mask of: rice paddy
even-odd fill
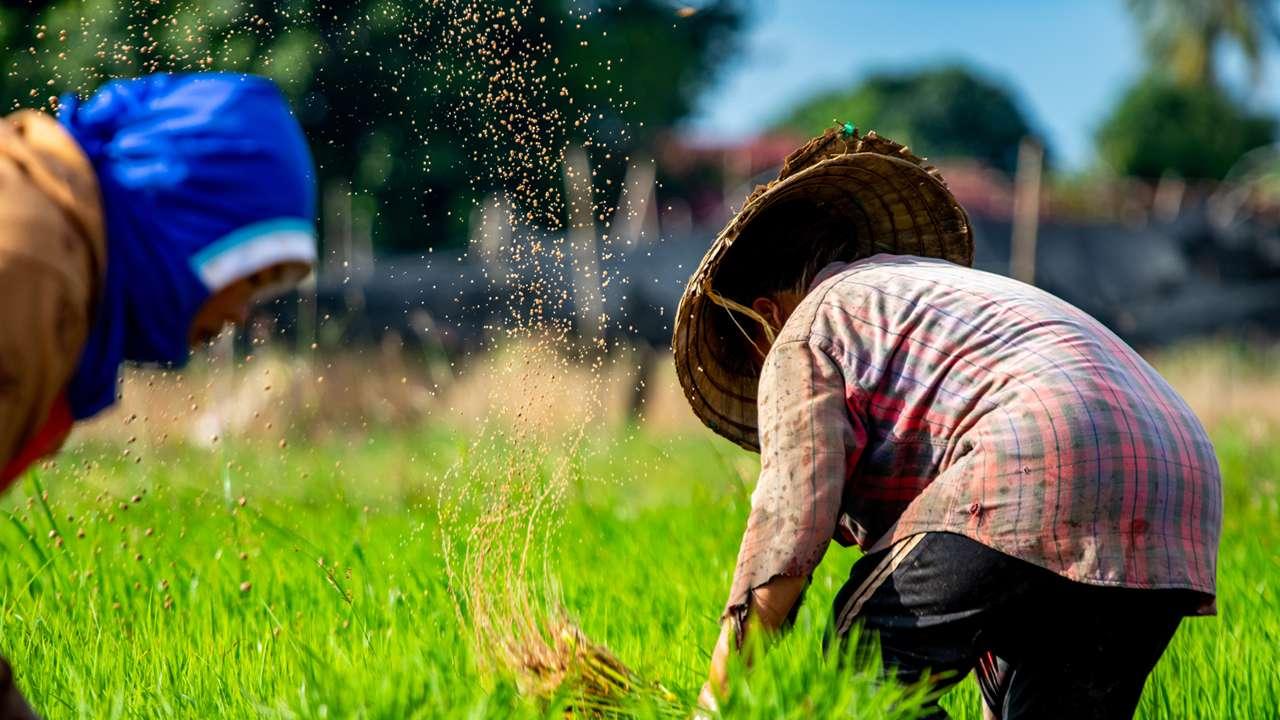
[[[460,718],[627,714],[642,717],[686,716],[702,682],[747,508],[755,458],[707,435],[655,432],[623,427],[534,448],[498,431],[484,437],[425,425],[312,442],[225,439],[208,449],[171,441],[137,461],[115,444],[89,442],[23,481],[0,502],[0,646],[35,705],[50,718],[274,717],[285,718]],[[1275,433],[1222,426],[1214,432],[1226,479],[1226,522],[1220,567],[1220,617],[1187,620],[1147,686],[1140,718],[1274,718],[1280,703],[1280,452]],[[739,680],[725,717],[912,717],[916,692],[875,682],[871,670],[854,668],[821,650],[830,602],[856,554],[834,547],[816,575],[795,629]],[[526,491],[554,486],[553,521],[535,525],[529,501],[516,498],[504,508],[469,487],[501,472],[517,474]],[[943,701],[957,718],[980,718],[976,690],[969,679]],[[495,544],[476,572],[476,527]],[[502,604],[480,609],[478,597]]]

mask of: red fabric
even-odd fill
[[[0,473],[0,491],[7,489],[29,466],[38,460],[57,451],[61,446],[69,433],[74,421],[65,393],[58,396],[53,405],[44,424],[35,432],[27,443]]]
[[[1219,469],[1211,444],[1193,412],[1152,367],[1096,320],[1052,295],[1010,279],[938,261],[881,255],[825,270],[780,333],[765,362],[758,390],[762,467],[726,613],[742,610],[752,590],[778,576],[808,576],[834,538],[868,547],[925,532],[952,532],[1080,582],[1132,588],[1185,588],[1213,595],[1222,509]]]

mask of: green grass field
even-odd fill
[[[214,452],[174,444],[137,461],[117,447],[84,447],[15,487],[0,505],[0,644],[34,703],[50,718],[182,717],[397,718],[562,716],[567,699],[537,700],[520,694],[515,676],[477,648],[475,612],[450,589],[444,549],[448,543],[456,578],[469,527],[485,526],[491,552],[478,581],[488,593],[518,595],[481,618],[490,638],[563,607],[592,640],[604,644],[641,676],[688,702],[702,682],[747,508],[755,458],[713,439],[657,439],[640,434],[584,440],[577,448],[537,451],[435,431],[378,435],[342,445],[223,446]],[[1245,433],[1219,432],[1216,440],[1226,479],[1226,524],[1220,564],[1220,617],[1186,621],[1148,685],[1139,716],[1154,718],[1276,718],[1280,694],[1280,437],[1248,442]],[[821,637],[831,598],[856,554],[834,546],[816,577],[797,625],[739,685],[727,717],[911,717],[912,699],[822,655]],[[943,702],[960,718],[980,718],[975,687],[967,680]],[[514,487],[519,497],[497,509],[494,493]],[[665,706],[641,702],[636,714],[657,716]],[[503,617],[502,608],[525,608],[530,617]],[[557,486],[549,496],[533,500],[542,482]],[[520,572],[518,557],[537,571]],[[503,472],[517,484],[494,481]]]

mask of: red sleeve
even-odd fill
[[[57,451],[61,447],[70,431],[73,419],[65,393],[58,396],[50,410],[45,421],[0,473],[0,491],[4,490],[32,464],[38,460]]]

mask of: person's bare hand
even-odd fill
[[[703,685],[698,697],[697,706],[691,717],[691,720],[711,720],[719,715],[719,700],[712,689],[710,681]]]
[[[759,627],[767,633],[778,631],[802,595],[807,578],[780,576],[754,590],[751,594],[747,613],[748,625]],[[730,657],[743,639],[738,637],[734,621],[729,619],[722,622],[722,629],[711,658],[708,679],[699,696],[699,704],[701,708],[718,712],[719,703],[728,697]],[[745,624],[741,632],[747,632]],[[751,658],[744,658],[748,663]]]
[[[712,654],[708,678],[703,690],[708,690],[718,699],[722,699],[727,696],[728,686],[728,669],[730,657],[734,647],[735,633],[732,620],[727,620],[722,623],[722,631]]]

